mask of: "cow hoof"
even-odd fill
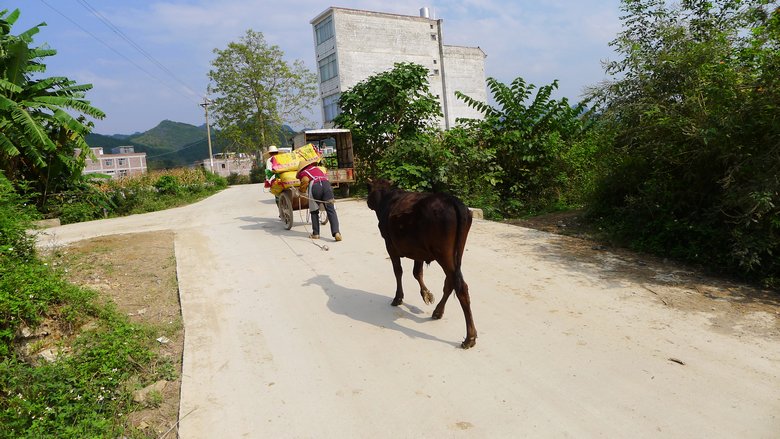
[[[429,292],[431,291],[425,290],[421,290],[421,295],[423,299],[425,304],[429,305],[433,303],[435,298],[434,297],[432,293]]]
[[[467,339],[462,342],[461,347],[464,349],[468,349],[475,346],[475,339],[470,339],[472,340]]]
[[[403,303],[403,299],[399,298],[395,298],[391,303],[392,306],[399,306]]]
[[[434,312],[432,315],[432,319],[437,320],[441,319],[443,315],[443,312],[439,313],[440,312]]]

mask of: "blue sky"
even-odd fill
[[[620,30],[619,0],[426,0],[364,1],[352,0],[330,3],[314,0],[176,0],[154,1],[98,0],[1,0],[0,9],[21,9],[21,17],[12,30],[17,34],[41,22],[48,23],[35,38],[35,45],[47,44],[59,52],[48,60],[47,76],[66,76],[81,83],[94,84],[87,98],[108,115],[105,119],[95,121],[95,132],[103,134],[128,134],[152,128],[165,119],[199,125],[205,122],[203,109],[198,105],[205,95],[214,48],[224,49],[229,42],[238,40],[249,29],[262,32],[269,43],[279,45],[289,61],[300,59],[314,72],[315,66],[313,41],[310,20],[331,6],[419,16],[420,7],[428,7],[434,16],[444,20],[444,44],[481,47],[486,53],[486,75],[507,83],[520,76],[538,86],[560,80],[559,96],[578,102],[584,88],[604,80],[602,61],[616,58],[608,44]],[[313,109],[312,114],[319,115],[319,109]]]

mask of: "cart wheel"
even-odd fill
[[[325,204],[323,203],[318,203],[319,211],[319,218],[320,222],[322,225],[326,225],[328,223],[328,219],[327,212],[325,209]]]
[[[291,230],[293,223],[293,218],[292,197],[290,191],[286,191],[281,194],[280,199],[280,213],[286,230]]]

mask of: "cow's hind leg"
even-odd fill
[[[403,270],[401,264],[400,257],[396,256],[390,256],[392,263],[397,285],[394,299],[391,304],[393,306],[398,306],[402,304],[404,295],[401,281]]]
[[[466,322],[466,326],[467,332],[466,337],[461,346],[464,350],[472,347],[475,345],[477,334],[474,323],[470,306],[470,298],[468,288],[468,286],[465,281],[461,280],[461,288],[456,291],[456,295],[462,307]]]
[[[423,278],[423,261],[419,260],[415,260],[414,263],[413,274],[415,278],[418,282],[420,286],[420,292],[425,304],[432,304],[434,301],[434,297],[427,287],[424,283]]]
[[[445,279],[442,298],[437,305],[432,315],[432,318],[437,320],[442,318],[444,311],[446,303],[448,299],[454,288],[454,283],[451,275],[447,275]]]

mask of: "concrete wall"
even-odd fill
[[[440,122],[442,128],[453,126],[456,117],[474,117],[474,113],[461,104],[449,103],[445,106],[445,102],[454,100],[454,90],[467,91],[476,98],[486,100],[484,68],[484,53],[477,48],[465,48],[442,45],[442,21],[422,17],[391,14],[340,8],[330,8],[311,21],[313,28],[327,17],[332,16],[334,31],[334,37],[318,45],[314,36],[317,63],[332,54],[336,54],[338,66],[338,76],[320,84],[321,100],[347,90],[367,77],[392,69],[394,64],[400,62],[412,62],[428,68],[430,72],[429,81],[431,93],[439,99],[445,116],[449,116],[447,123],[443,117]],[[450,85],[444,82],[451,77],[454,82]],[[448,65],[446,57],[451,57],[452,61]],[[333,126],[326,121],[325,127]],[[445,100],[445,87],[448,95]]]
[[[482,113],[468,107],[464,101],[456,98],[455,91],[459,91],[480,102],[487,102],[487,96],[484,66],[485,53],[479,48],[473,48],[454,46],[443,46],[447,110],[449,117],[450,127],[455,126],[457,118],[467,118],[482,119]]]
[[[250,157],[229,157],[225,158],[219,157],[215,157],[213,160],[213,171],[214,173],[223,177],[227,177],[232,174],[245,175],[250,175],[250,172],[253,167],[255,160]],[[205,159],[194,163],[196,165],[204,168],[207,170],[211,170],[211,159]]]
[[[105,154],[102,147],[90,148],[95,156],[95,159],[88,158],[85,163],[85,167],[82,173],[87,174],[99,173],[109,175],[113,178],[143,174],[147,173],[146,153],[133,153]]]

